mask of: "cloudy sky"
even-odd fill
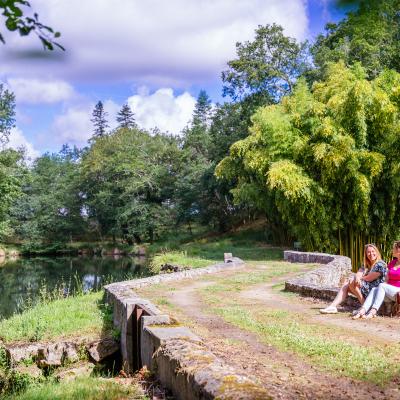
[[[38,12],[41,21],[60,31],[62,35],[59,42],[66,48],[65,52],[43,53],[37,37],[20,38],[17,34],[6,34],[6,45],[0,45],[0,81],[4,83],[15,93],[17,102],[17,125],[12,134],[10,144],[16,147],[24,144],[31,157],[47,151],[58,151],[63,143],[84,147],[92,133],[91,113],[97,101],[102,99],[112,128],[118,111],[124,103],[128,103],[134,112],[138,125],[148,129],[156,127],[178,135],[190,119],[199,89],[205,89],[214,102],[222,101],[220,75],[228,60],[235,58],[235,43],[253,39],[256,26],[274,22],[283,26],[286,34],[299,40],[312,39],[322,30],[326,22],[338,20],[340,16],[330,5],[330,0],[89,0],[31,0],[32,9]]]

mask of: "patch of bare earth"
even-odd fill
[[[240,372],[258,380],[275,399],[400,399],[399,382],[392,382],[383,389],[375,385],[339,376],[320,370],[297,355],[279,350],[275,347],[261,342],[258,336],[234,326],[208,311],[208,306],[202,300],[197,291],[215,282],[203,280],[184,281],[174,285],[174,290],[163,291],[163,296],[173,308],[173,314],[179,319],[189,324],[193,331],[203,338],[210,350],[219,357],[235,367]],[[267,284],[261,284],[239,293],[240,306],[287,310],[301,314],[304,322],[316,323],[332,327],[333,334],[347,330],[346,340],[352,337],[355,342],[367,345],[370,340],[379,341],[383,343],[398,342],[400,338],[400,321],[386,318],[378,318],[367,321],[352,321],[347,312],[332,316],[319,315],[317,309],[324,307],[326,303],[296,296],[288,296],[275,289],[276,284],[284,281],[294,274],[287,274],[271,281]],[[143,293],[151,298],[155,293],[150,290]],[[232,273],[220,273],[217,277],[232,276]],[[166,308],[167,312],[171,313],[171,309]],[[262,265],[255,269],[263,269]]]

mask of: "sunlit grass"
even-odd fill
[[[245,290],[249,291],[258,284],[270,282],[280,271],[283,275],[291,271],[293,267],[301,268],[301,264],[296,265],[285,263],[271,263],[270,267],[264,271],[255,270],[237,274],[231,277],[219,279],[213,284],[199,290],[202,299],[209,306],[206,310],[221,317],[227,322],[236,326],[241,329],[257,334],[261,342],[274,346],[280,350],[290,352],[304,358],[307,362],[320,368],[337,374],[364,381],[368,381],[382,386],[400,373],[400,345],[383,346],[379,343],[372,343],[367,346],[361,344],[349,335],[348,329],[310,322],[304,314],[286,310],[272,309],[265,305],[249,305],[248,301],[239,297],[238,292]],[[271,286],[276,290],[282,288],[282,283]]]
[[[100,306],[103,295],[103,291],[94,293],[81,294],[63,299],[58,299],[51,301],[44,301],[21,313],[0,321],[0,336],[5,342],[49,340],[56,338],[78,335],[99,335],[104,329],[111,328],[111,324],[106,317],[107,311],[105,307]],[[110,326],[103,326],[106,322]]]
[[[49,382],[43,385],[30,387],[23,393],[8,396],[3,399],[7,400],[94,400],[145,400],[149,398],[143,396],[135,385],[122,385],[117,383],[111,379],[97,378],[79,378],[73,381],[59,383],[53,382]]]
[[[299,322],[294,313],[283,311],[267,311],[260,313],[254,313],[249,309],[238,306],[227,306],[222,307],[214,306],[212,311],[223,318],[227,322],[231,323],[240,328],[257,334],[262,342],[272,345],[283,351],[289,351],[305,358],[309,363],[331,372],[360,380],[382,385],[399,375],[400,371],[399,357],[393,357],[393,352],[399,354],[400,347],[397,345],[387,348],[372,345],[367,347],[350,342],[344,341],[342,337],[336,339],[331,327],[322,329],[321,325]]]
[[[153,254],[151,263],[153,272],[158,273],[162,264],[167,263],[192,268],[204,267],[224,260],[224,253],[232,253],[234,257],[238,257],[248,262],[255,261],[280,260],[284,257],[282,249],[268,246],[265,243],[265,239],[262,231],[252,230],[243,230],[245,231],[216,236],[203,236],[198,237],[194,236],[190,241],[185,241],[179,236],[175,239],[171,238],[167,241],[158,243],[149,247],[150,254]]]
[[[186,252],[170,251],[168,252],[162,253],[155,255],[150,263],[150,268],[153,273],[159,273],[162,265],[165,264],[175,265],[177,266],[189,268],[198,268],[207,266],[215,263],[215,261],[208,259],[198,258],[200,257],[188,256]]]

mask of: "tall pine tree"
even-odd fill
[[[211,100],[205,90],[201,90],[199,93],[193,114],[192,127],[199,126],[207,127],[209,123],[211,115],[212,106],[211,104]]]
[[[124,128],[131,129],[136,127],[136,123],[135,121],[134,114],[128,104],[124,104],[121,109],[118,113],[116,119],[118,123],[120,128]]]
[[[93,123],[94,127],[94,132],[92,137],[91,140],[102,137],[106,135],[106,130],[109,126],[106,118],[108,114],[104,109],[103,104],[100,100],[96,105],[92,113],[92,117],[91,122]]]

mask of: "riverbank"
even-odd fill
[[[73,296],[43,299],[33,307],[0,322],[0,397],[7,399],[74,399],[78,398],[93,399],[117,399],[126,398],[145,399],[143,392],[138,385],[122,382],[116,378],[118,374],[118,358],[110,360],[109,356],[118,351],[118,332],[113,329],[111,310],[103,301],[103,291],[83,293]]]
[[[86,293],[82,292],[63,298],[64,294],[60,292],[58,297],[44,299],[32,307],[28,306],[22,313],[14,315],[0,322],[0,337],[4,350],[13,346],[38,345],[46,350],[36,350],[35,354],[22,360],[16,365],[10,362],[10,356],[5,357],[5,363],[0,369],[0,394],[11,399],[56,398],[56,394],[63,388],[65,377],[74,378],[76,371],[87,376],[100,375],[100,381],[88,381],[82,382],[74,380],[71,387],[79,393],[88,382],[97,385],[106,375],[111,381],[121,379],[115,377],[120,369],[118,355],[114,354],[108,360],[96,362],[89,352],[91,344],[105,340],[118,340],[118,332],[113,329],[110,311],[103,301],[103,291]],[[186,267],[197,267],[212,264],[223,260],[224,252],[231,252],[243,258],[262,259],[282,259],[282,250],[265,245],[262,232],[250,229],[220,236],[212,235],[203,235],[190,241],[172,240],[168,242],[160,242],[147,247],[148,253],[153,255],[153,259],[163,263],[170,262]],[[77,359],[72,361],[66,356],[61,357],[60,364],[51,368],[36,365],[41,358],[37,354],[67,346],[71,343],[78,344]],[[128,390],[138,390],[138,396],[142,396],[136,384],[131,383],[134,387]],[[125,397],[116,390],[120,397],[108,397],[111,399]],[[43,393],[42,397],[38,397],[37,393]],[[110,385],[113,391],[115,386]],[[132,397],[140,399],[145,397]]]
[[[146,256],[146,245],[142,246],[136,245],[129,245],[125,243],[103,242],[75,242],[67,244],[61,243],[37,244],[0,244],[0,257],[33,256],[60,256],[64,255],[75,256],[81,255],[114,256],[122,255],[131,256]]]

